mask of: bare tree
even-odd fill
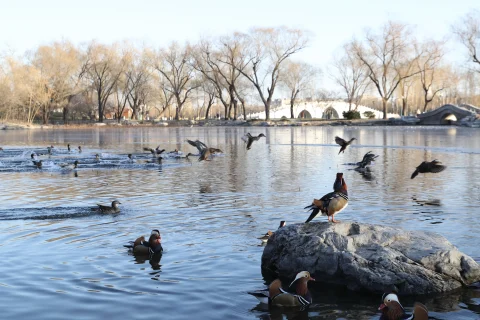
[[[172,93],[176,101],[176,105],[175,120],[179,120],[182,108],[187,99],[194,89],[201,85],[195,79],[195,70],[192,66],[192,49],[188,44],[183,47],[174,42],[166,49],[159,50],[154,67],[165,79],[165,90],[166,90]]]
[[[418,57],[417,61],[417,65],[419,72],[419,77],[423,92],[424,104],[423,111],[426,111],[429,103],[434,99],[436,95],[444,89],[445,85],[443,80],[438,81],[437,76],[437,68],[442,59],[444,54],[443,47],[443,42],[431,40],[424,43],[421,48],[416,47]]]
[[[291,29],[283,26],[275,28],[253,28],[250,33],[250,47],[248,53],[248,67],[242,70],[237,66],[234,67],[247,79],[252,83],[258,92],[260,98],[264,105],[265,110],[266,120],[270,120],[270,108],[275,89],[278,83],[284,61],[297,52],[306,47],[309,39],[304,31],[296,29]],[[266,92],[264,91],[266,86]]]
[[[368,69],[368,76],[377,89],[382,101],[383,118],[387,119],[387,105],[388,101],[402,80],[419,73],[409,68],[405,68],[405,65],[411,65],[416,58],[411,56],[411,45],[412,41],[409,29],[406,25],[389,21],[382,28],[379,34],[366,33],[364,44],[354,40],[352,46],[355,53]],[[402,75],[397,71],[401,68],[406,71]]]
[[[480,72],[480,52],[479,54],[480,46],[480,11],[474,10],[466,15],[457,25],[453,26],[453,32],[468,50],[468,54],[472,61],[477,64],[477,71]]]
[[[347,44],[343,46],[343,55],[334,60],[333,66],[336,70],[331,75],[334,80],[343,90],[346,95],[349,106],[349,112],[352,108],[352,104],[355,105],[354,110],[356,110],[362,98],[370,83],[369,75],[369,71],[365,64],[358,58],[351,44]]]
[[[125,59],[118,52],[116,45],[109,47],[92,41],[88,47],[87,52],[87,69],[86,76],[90,84],[97,94],[98,110],[99,122],[103,122],[104,119],[105,107],[109,98],[113,92],[124,70]]]
[[[294,112],[294,106],[299,93],[307,90],[312,88],[315,77],[320,74],[320,70],[315,68],[311,65],[304,62],[296,62],[287,60],[284,67],[284,71],[281,75],[280,80],[283,86],[286,88],[290,95],[290,107],[291,119],[295,119]]]

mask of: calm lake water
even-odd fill
[[[350,220],[393,226],[410,230],[425,230],[439,232],[465,253],[480,261],[480,222],[478,218],[480,203],[480,130],[454,127],[232,127],[196,128],[102,128],[83,130],[32,130],[0,132],[0,198],[0,253],[3,261],[0,267],[0,307],[2,319],[114,319],[378,319],[379,296],[360,295],[327,287],[318,282],[312,288],[314,304],[306,311],[270,309],[245,292],[266,287],[259,268],[263,248],[258,238],[270,229],[276,229],[280,220],[286,220],[288,224],[304,222],[309,214],[302,208],[331,190],[336,172],[343,172],[349,188],[350,206],[337,216],[337,220]],[[409,311],[417,299],[428,306],[432,319],[480,319],[480,286],[434,297],[400,297]],[[199,140],[225,151],[208,162],[167,157],[161,165],[144,162],[152,157],[142,147],[160,148],[196,153],[196,149],[185,142],[186,139]],[[134,258],[123,245],[141,235],[147,236],[155,228],[160,229],[165,252],[159,262]],[[418,176],[412,181],[409,177],[420,161],[438,159],[449,167],[444,172]],[[380,156],[369,172],[358,173],[345,163],[358,162],[368,150]],[[121,200],[122,212],[116,215],[103,215],[90,210],[98,203],[109,203],[115,199]],[[44,169],[35,169],[30,160],[30,152],[45,153],[48,145],[55,145],[53,156],[42,156]],[[240,137],[247,132],[266,135],[247,152]],[[358,138],[341,156],[333,138],[337,136]],[[76,159],[81,162],[75,171],[59,168],[58,162],[72,162]],[[127,153],[134,153],[135,162],[128,161]],[[69,142],[75,151],[68,153],[66,149]],[[85,150],[81,154],[76,151],[78,144]],[[317,217],[314,221],[326,221],[326,217]],[[94,161],[97,153],[101,156],[100,162]]]

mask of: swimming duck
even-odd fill
[[[273,232],[269,230],[268,230],[266,234],[261,237],[257,238],[259,239],[264,243],[266,243],[268,240],[273,234]],[[286,225],[286,221],[281,221],[279,226],[278,229],[284,227]]]
[[[133,242],[128,245],[124,245],[124,246],[132,249],[133,254],[138,255],[151,255],[163,252],[163,248],[161,244],[161,237],[160,233],[158,229],[154,229],[151,233],[148,241],[146,241],[144,236],[139,237]]]
[[[241,138],[246,144],[246,149],[249,150],[250,150],[251,146],[254,141],[258,141],[261,137],[267,137],[262,133],[261,133],[257,136],[253,136],[249,133],[247,133]]]
[[[307,285],[308,281],[315,281],[315,279],[311,277],[309,271],[300,271],[297,275],[289,287],[290,287],[296,282],[295,293],[290,293],[283,289],[281,280],[277,279],[272,282],[267,290],[263,290],[251,292],[247,292],[256,297],[259,301],[273,306],[288,307],[304,307],[309,306],[312,302],[312,298]]]
[[[100,160],[100,156],[97,152],[95,155],[95,159],[94,160],[95,162],[99,162]]]
[[[67,146],[68,153],[69,152],[71,152],[71,148],[69,143]]]
[[[82,151],[82,147],[80,146],[78,146],[78,152],[81,153]]]
[[[334,219],[334,215],[338,213],[344,209],[348,206],[348,195],[347,186],[343,177],[343,173],[338,173],[334,185],[334,192],[329,193],[325,195],[320,199],[314,199],[312,204],[303,209],[308,209],[313,211],[305,223],[309,222],[320,212],[327,215],[329,222],[332,216],[332,222],[336,223],[338,221]]]
[[[434,160],[430,162],[424,161],[422,162],[411,175],[411,179],[413,179],[420,173],[437,173],[442,171],[446,169],[446,166],[441,164],[441,162],[437,160]]]
[[[133,156],[132,154],[128,154],[127,156],[129,160],[127,161],[133,162],[134,161]]]
[[[161,149],[160,151],[160,145],[158,146],[154,149],[146,147],[143,148],[144,151],[148,151],[152,153],[154,155],[160,154],[164,152],[165,150],[166,149]]]
[[[54,147],[52,144],[51,146],[47,147],[47,152],[50,156],[52,154]]]
[[[77,169],[78,164],[78,160],[75,160],[74,163],[69,164],[67,163],[60,163],[59,166],[63,169],[71,170],[76,169]]]
[[[37,161],[35,160],[32,161],[34,165],[37,169],[42,169],[43,163],[42,165],[42,160]]]
[[[362,160],[361,161],[356,163],[358,166],[358,168],[364,168],[372,164],[373,161],[379,156],[374,154],[369,151],[364,155]]]
[[[382,302],[379,308],[378,308],[382,313],[380,320],[400,320],[404,319],[417,320],[428,320],[428,309],[422,304],[418,302],[415,303],[413,313],[412,315],[407,315],[404,309],[400,303],[397,294],[393,292],[389,293],[385,293],[382,297]]]
[[[119,209],[118,204],[122,204],[119,201],[115,200],[113,200],[111,206],[101,205],[102,204],[97,204],[98,208],[96,209],[99,210],[103,213],[108,214],[120,213],[120,207]]]
[[[32,160],[36,160],[37,159],[37,155],[35,153],[31,153],[31,158]]]
[[[348,142],[345,140],[337,136],[335,138],[335,142],[339,145],[341,146],[340,150],[338,154],[344,152],[348,145],[349,145],[354,141],[352,140],[356,140],[356,138],[351,138]]]
[[[161,166],[163,158],[161,157],[157,157],[159,158],[154,158],[150,160],[147,160],[144,162],[149,163],[153,163],[160,164]]]

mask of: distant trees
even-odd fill
[[[364,41],[360,41],[354,40],[351,45],[354,52],[368,70],[368,76],[377,90],[382,102],[383,118],[386,119],[387,115],[387,103],[394,93],[401,81],[413,76],[419,72],[412,68],[416,57],[412,56],[413,49],[411,45],[413,43],[411,33],[408,26],[404,24],[388,21],[378,33],[366,32]]]
[[[92,41],[79,46],[66,41],[53,42],[36,47],[20,56],[0,54],[0,119],[17,121],[46,123],[59,120],[63,116],[64,123],[70,120],[85,119],[102,121],[106,118],[115,118],[119,122],[128,114],[134,119],[142,120],[148,115],[155,119],[172,115],[177,120],[187,117],[209,118],[214,111],[228,119],[247,118],[248,112],[264,112],[266,120],[270,119],[270,110],[274,100],[286,94],[290,99],[290,117],[294,117],[293,109],[301,97],[331,102],[342,99],[348,103],[350,111],[355,111],[360,103],[382,110],[384,119],[391,111],[403,114],[428,110],[442,103],[480,103],[480,11],[470,11],[451,28],[453,33],[466,50],[469,61],[466,68],[446,61],[444,52],[445,40],[418,41],[413,27],[405,24],[389,21],[379,29],[366,31],[362,37],[346,42],[339,56],[334,58],[329,72],[337,87],[316,88],[317,78],[320,69],[297,59],[298,54],[308,45],[310,38],[306,31],[287,27],[253,28],[246,33],[236,32],[201,40],[194,44],[172,42],[169,46],[156,48],[141,47],[128,42],[107,44]]]

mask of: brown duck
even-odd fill
[[[164,150],[166,149],[161,149],[160,151],[160,145],[158,146],[154,149],[146,147],[143,148],[144,151],[148,151],[152,153],[152,155],[155,155],[160,154],[166,151]]]
[[[348,145],[349,145],[357,138],[351,138],[348,142],[345,140],[337,136],[335,138],[335,142],[339,145],[341,146],[340,150],[338,154],[344,152]]]
[[[300,271],[297,275],[289,287],[291,287],[295,282],[295,293],[291,293],[282,288],[282,284],[281,280],[277,279],[272,282],[267,290],[263,290],[251,292],[247,292],[256,297],[260,302],[275,306],[288,307],[304,307],[309,306],[312,302],[312,298],[307,285],[308,281],[315,281],[315,279],[311,277],[309,271]]]
[[[134,241],[129,244],[123,246],[132,249],[133,255],[146,255],[158,253],[163,253],[163,248],[161,244],[161,237],[160,233],[158,229],[154,229],[151,233],[148,241],[146,241],[144,236],[139,237]]]
[[[314,199],[312,204],[303,209],[308,209],[313,211],[305,223],[309,222],[320,212],[327,215],[329,222],[332,216],[331,222],[339,222],[334,219],[334,215],[338,213],[344,209],[348,206],[348,195],[347,186],[343,177],[343,173],[337,173],[337,176],[334,185],[333,184],[334,191],[325,195],[320,199]]]
[[[101,205],[102,204],[97,204],[98,208],[96,209],[102,212],[102,213],[109,214],[113,214],[121,212],[120,211],[120,207],[119,209],[118,204],[122,204],[119,201],[115,200],[113,200],[111,206]]]
[[[413,179],[420,173],[437,173],[442,171],[446,169],[446,166],[442,165],[440,161],[436,160],[434,160],[430,162],[424,161],[422,162],[411,175],[411,179]]]
[[[400,320],[404,319],[419,320],[428,320],[428,309],[422,304],[417,301],[414,305],[414,309],[412,315],[407,315],[403,307],[400,303],[398,297],[396,293],[392,292],[393,293],[384,294],[382,297],[382,302],[379,308],[378,308],[382,313],[380,320]]]

